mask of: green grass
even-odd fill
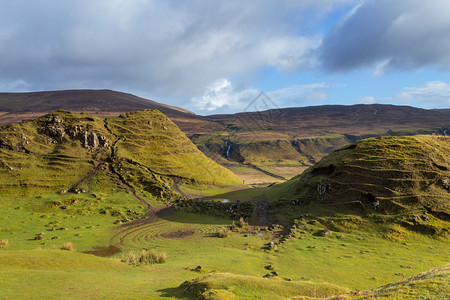
[[[325,283],[320,284],[304,281],[287,281],[279,278],[269,279],[245,275],[238,275],[227,273],[213,273],[209,275],[187,282],[180,286],[179,290],[185,294],[203,297],[200,299],[261,299],[261,297],[268,299],[286,299],[296,295],[300,295],[308,297],[321,298],[327,297],[348,292],[348,289]]]
[[[127,209],[136,212],[145,213],[145,210],[139,202],[131,196],[124,192],[103,195],[97,198],[89,195],[59,195],[51,194],[29,198],[0,198],[0,206],[3,212],[0,216],[0,239],[9,239],[8,249],[12,250],[23,249],[35,249],[39,247],[49,248],[58,247],[64,242],[72,242],[78,251],[87,251],[97,246],[104,247],[110,244],[109,239],[111,228],[116,227],[113,223],[118,219],[134,217],[134,213],[127,213]],[[34,239],[41,231],[43,237],[40,241]],[[54,201],[62,204],[58,207],[53,205]],[[66,210],[60,209],[63,205],[67,206]],[[107,210],[107,214],[99,213],[103,210]],[[65,230],[58,230],[65,227]]]
[[[417,274],[408,279],[386,285],[379,288],[361,293],[364,295],[379,299],[444,299],[450,295],[450,286],[449,282],[450,274],[450,265],[439,268],[435,268],[429,271]]]
[[[441,179],[450,177],[449,142],[430,137],[370,139],[334,153],[292,180],[266,188],[231,191],[243,187],[235,176],[204,156],[160,112],[144,111],[106,120],[59,112],[72,125],[92,126],[114,142],[114,148],[91,151],[81,146],[79,141],[66,138],[60,143],[52,143],[36,128],[44,119],[2,129],[0,136],[12,150],[0,149],[0,241],[8,241],[7,247],[0,248],[0,298],[117,298],[121,299],[162,298],[194,298],[200,295],[210,299],[231,298],[285,298],[297,296],[324,296],[356,290],[373,289],[434,267],[448,264],[448,222],[439,217],[439,213],[448,213],[448,191],[442,187]],[[162,201],[174,200],[179,191],[192,195],[203,195],[223,199],[269,203],[268,216],[272,221],[286,225],[287,238],[279,240],[279,227],[273,230],[249,226],[231,230],[226,238],[220,238],[218,233],[233,224],[231,220],[202,214],[163,210],[151,221],[140,221],[119,225],[114,221],[146,213],[146,208],[137,198],[143,198],[156,209],[164,209]],[[118,261],[130,251],[138,253],[166,253],[166,263],[132,266]],[[111,259],[80,253],[110,246],[117,250]],[[374,211],[364,201],[365,193],[372,193],[380,202],[380,210]],[[78,186],[87,192],[59,194],[60,189],[68,189],[85,176]],[[26,151],[20,147],[23,132],[32,137]],[[280,276],[271,279],[263,278],[270,264]],[[411,218],[426,212],[430,220],[413,223]],[[287,162],[270,162],[268,171],[291,164]],[[77,252],[55,250],[69,241]],[[317,184],[332,186],[324,195],[318,195]],[[322,229],[331,229],[331,235],[323,237],[318,234]],[[273,249],[267,246],[270,241],[281,242]],[[191,280],[192,290],[187,285],[179,286],[187,280]],[[215,175],[201,173],[204,167]],[[292,200],[299,200],[301,204],[292,204]],[[194,270],[201,265],[200,273]]]

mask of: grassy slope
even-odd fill
[[[389,284],[373,290],[362,293],[361,298],[380,299],[445,299],[449,297],[450,293],[450,265],[446,265],[446,266],[417,274],[406,280]]]
[[[186,136],[178,129],[176,125],[165,116],[157,111],[146,110],[141,112],[129,113],[124,117],[114,117],[107,120],[108,126],[118,139],[116,146],[118,148],[117,155],[124,158],[133,160],[159,174],[171,176],[177,176],[188,180],[193,179],[199,182],[218,184],[239,184],[240,180],[231,172],[215,163],[198,150]]]
[[[317,283],[316,292],[322,292],[323,283],[329,282],[347,289],[365,289],[372,288],[408,277],[417,272],[448,263],[448,239],[441,232],[448,224],[430,214],[429,224],[441,229],[437,234],[422,234],[408,225],[408,219],[390,219],[398,215],[384,215],[385,211],[367,213],[350,205],[348,210],[329,218],[325,215],[336,208],[329,205],[333,189],[327,194],[330,198],[318,199],[314,183],[309,188],[300,177],[269,189],[256,189],[238,192],[240,198],[266,199],[274,204],[271,213],[292,220],[300,214],[310,213],[308,217],[298,220],[288,239],[274,250],[270,250],[264,245],[273,239],[273,232],[264,232],[260,238],[255,232],[247,238],[244,234],[255,229],[247,228],[224,239],[217,238],[216,234],[221,227],[232,224],[230,220],[181,212],[165,213],[156,223],[117,227],[111,232],[111,224],[117,217],[99,214],[99,210],[110,204],[109,211],[139,210],[139,203],[114,183],[108,185],[108,175],[100,172],[84,183],[87,188],[102,189],[98,196],[45,194],[40,197],[2,199],[1,206],[5,211],[0,220],[0,240],[9,239],[9,247],[0,249],[0,260],[9,262],[3,270],[2,282],[10,288],[0,290],[1,297],[47,298],[51,295],[73,298],[85,297],[150,298],[191,297],[176,287],[182,282],[203,275],[186,269],[201,265],[206,271],[205,275],[214,270],[221,273],[232,272],[227,280],[213,280],[215,275],[211,274],[211,297],[242,295],[257,298],[267,296],[265,290],[257,288],[262,276],[268,272],[264,267],[271,263],[280,274],[281,280],[275,279],[273,293],[291,296],[299,296],[289,291],[289,285],[310,286],[306,281]],[[404,166],[409,154],[416,160],[420,153],[443,167],[446,157],[438,152],[447,153],[447,142],[424,138],[379,139],[359,143],[357,148],[339,151],[329,158],[337,165],[347,155],[362,164],[379,162],[380,157],[399,155]],[[39,262],[49,265],[61,259],[56,257],[60,251],[34,251],[22,252],[18,249],[52,248],[70,240],[78,251],[90,250],[95,246],[116,245],[124,251],[150,249],[167,253],[168,260],[165,264],[138,268],[131,268],[87,255],[66,253],[62,255],[74,255],[75,259],[65,257],[76,266],[69,270],[64,265],[47,271]],[[47,205],[53,201],[71,200],[79,196],[83,199],[63,210]],[[290,200],[305,196],[315,196],[316,201],[308,205],[290,205]],[[308,180],[328,180],[335,178],[327,175],[313,176],[311,169],[301,176],[310,176]],[[429,172],[422,160],[420,165],[426,174],[446,174],[444,170],[436,171],[433,164],[425,164],[435,172]],[[47,225],[55,221],[69,230],[51,232]],[[317,232],[325,228],[332,229],[332,235],[325,237],[318,236]],[[43,240],[31,240],[38,232],[44,232]],[[377,153],[376,149],[384,149],[382,154],[372,155],[370,160],[365,157],[370,153]],[[254,288],[248,289],[252,276],[256,276]],[[394,145],[401,146],[406,150],[390,151]],[[317,167],[326,166],[329,160],[325,159]],[[424,203],[406,203],[414,208]],[[429,151],[421,152],[419,144]],[[60,239],[52,240],[52,235],[58,235]],[[103,263],[105,270],[95,265]],[[292,278],[292,284],[282,279]],[[84,267],[91,262],[94,268]],[[413,191],[421,191],[413,185]],[[24,257],[30,257],[24,264]]]
[[[103,119],[82,114],[73,114],[60,111],[40,118],[34,121],[28,121],[1,128],[0,135],[1,146],[0,151],[0,194],[6,195],[17,194],[23,195],[38,194],[46,190],[56,191],[70,188],[81,179],[98,163],[110,161],[116,173],[130,180],[132,184],[144,189],[148,185],[149,195],[155,194],[156,189],[170,192],[172,183],[170,176],[177,176],[190,183],[194,182],[228,185],[237,184],[241,182],[233,173],[218,165],[201,153],[170,120],[158,111],[146,110],[117,118]],[[113,154],[110,147],[98,147],[91,151],[83,146],[79,137],[71,137],[69,133],[75,126],[81,127],[83,131],[93,132],[106,138],[110,146],[115,145]],[[45,132],[50,126],[66,132],[62,137],[55,137]],[[61,121],[56,122],[50,120],[55,116]],[[149,126],[152,121],[155,126]]]

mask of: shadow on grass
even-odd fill
[[[167,289],[161,289],[156,291],[161,293],[161,295],[160,296],[165,298],[180,299],[199,299],[193,296],[186,295],[180,292],[179,288],[165,288]]]

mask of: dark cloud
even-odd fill
[[[398,0],[394,1],[388,0],[368,0],[363,2],[338,23],[324,39],[319,51],[320,60],[326,69],[336,71],[346,71],[362,67],[378,64],[376,71],[377,76],[388,70],[420,68],[427,66],[435,66],[446,70],[450,70],[450,1],[444,0]]]
[[[180,96],[186,98],[203,93],[206,87],[218,79],[238,76],[244,78],[265,67],[273,67],[283,69],[301,68],[310,64],[309,55],[321,40],[301,30],[310,22],[317,21],[337,4],[345,3],[350,0],[333,0],[321,1],[320,5],[313,0],[299,1],[261,1],[257,3],[248,1],[202,1],[82,0],[72,1],[50,0],[30,1],[20,0],[10,1],[0,0],[0,89],[26,90],[76,88],[110,88],[128,91],[139,91],[145,95],[152,94],[167,98]]]

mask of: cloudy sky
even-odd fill
[[[227,113],[241,111],[263,90],[278,107],[303,106],[329,104],[384,103],[403,104],[426,108],[450,107],[450,0],[323,0],[249,1],[231,0],[221,1],[195,0],[184,1],[120,0],[0,0],[0,91],[9,92],[87,88],[110,89],[131,93],[160,102],[185,107],[199,114]]]

